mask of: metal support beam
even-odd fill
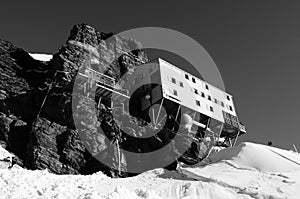
[[[293,146],[293,147],[296,153],[297,152],[298,154],[298,151],[294,143]]]
[[[235,146],[236,143],[239,135],[240,134],[240,130],[239,129],[235,139],[233,146]]]
[[[228,138],[229,140],[230,147],[232,147],[232,143],[231,138]]]
[[[182,105],[179,105],[177,110],[175,119],[177,122],[177,120],[181,106]]]
[[[160,104],[160,106],[158,112],[157,117],[155,121],[155,127],[156,125],[158,121],[158,120],[161,110],[164,100],[164,98],[162,98],[162,100]]]
[[[210,122],[211,118],[209,118],[207,122],[206,129],[206,131],[209,127]]]
[[[224,125],[222,122],[220,129],[218,137],[218,140],[217,140],[219,143],[220,138]]]
[[[152,110],[152,117],[153,125],[156,126],[155,121],[155,112],[153,107]]]
[[[100,106],[102,98],[100,97],[98,101],[97,107],[100,108]]]

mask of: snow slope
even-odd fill
[[[53,55],[47,54],[33,53],[29,53],[30,56],[37,60],[42,61],[50,61],[52,59]]]
[[[10,169],[6,169],[1,162],[2,166],[0,170],[0,198],[104,198],[108,199],[123,198],[153,198],[157,199],[162,198],[167,198],[172,199],[181,198],[188,199],[192,198],[225,199],[242,198],[246,199],[255,198],[300,198],[300,169],[298,164],[300,155],[289,151],[257,144],[249,143],[243,143],[235,147],[222,150],[218,153],[211,155],[206,161],[207,165],[199,164],[192,167],[182,167],[180,172],[171,171],[167,171],[163,169],[157,169],[143,173],[135,177],[123,179],[112,179],[99,172],[95,174],[86,176],[80,175],[57,175],[49,173],[46,171],[31,171],[17,167]],[[9,155],[4,149],[0,148],[0,160]]]

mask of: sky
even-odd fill
[[[134,28],[151,26],[169,28],[186,34],[201,44],[211,56],[221,73],[227,91],[234,96],[235,106],[240,120],[247,126],[247,134],[242,136],[239,141],[251,141],[265,144],[271,140],[275,146],[290,149],[294,143],[300,151],[300,120],[299,116],[300,110],[300,95],[299,90],[300,86],[300,22],[300,1],[268,0],[251,0],[247,1],[241,0],[223,0],[216,1],[212,0],[182,1],[138,1],[134,0],[125,1],[17,1],[1,1],[0,24],[0,38],[10,41],[16,45],[30,52],[53,53],[57,52],[59,47],[65,42],[73,25],[85,22],[95,27],[100,32],[119,32]]]

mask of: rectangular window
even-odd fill
[[[201,93],[201,97],[205,98],[205,95],[202,91]]]
[[[173,93],[175,96],[178,96],[178,94],[176,90],[174,88]]]
[[[175,78],[171,78],[172,83],[176,84],[176,82]]]
[[[183,87],[183,82],[178,83],[180,84],[180,87]]]
[[[210,111],[213,112],[214,112],[213,108],[214,107],[210,106]]]
[[[197,94],[198,94],[198,90],[194,88],[194,93]]]
[[[232,112],[233,110],[232,106],[229,106],[229,108]]]
[[[230,100],[230,98],[227,94],[227,100],[231,101]]]
[[[205,87],[208,91],[209,89],[209,88],[207,84],[205,84]]]
[[[211,100],[211,96],[209,95],[208,95],[208,100],[212,101]]]
[[[186,74],[185,73],[185,78],[188,79],[189,79],[189,76]]]
[[[221,101],[221,106],[224,107],[224,103],[225,102]]]
[[[214,97],[214,101],[217,105],[218,104],[218,100],[215,98]]]
[[[195,79],[196,78],[192,77],[192,82],[195,83],[196,83]]]
[[[197,107],[198,106],[200,106],[200,101],[196,100]]]

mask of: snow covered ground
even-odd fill
[[[30,56],[37,60],[42,61],[50,61],[52,59],[53,55],[47,54],[33,53],[29,53]]]
[[[31,171],[15,166],[11,169],[7,169],[8,163],[0,162],[0,198],[95,198],[116,199],[124,198],[128,199],[141,198],[151,198],[155,199],[164,198],[172,199],[181,198],[188,199],[193,198],[222,199],[245,198],[243,199],[258,198],[292,198],[296,199],[300,198],[300,155],[296,153],[272,147],[251,143],[243,143],[233,148],[224,149],[212,155],[205,161],[200,164],[190,167],[183,166],[179,172],[157,169],[143,173],[135,177],[123,179],[112,179],[99,172],[95,174],[86,176],[80,175],[58,175],[52,174],[46,171]],[[0,147],[0,159],[6,157],[10,154]]]

